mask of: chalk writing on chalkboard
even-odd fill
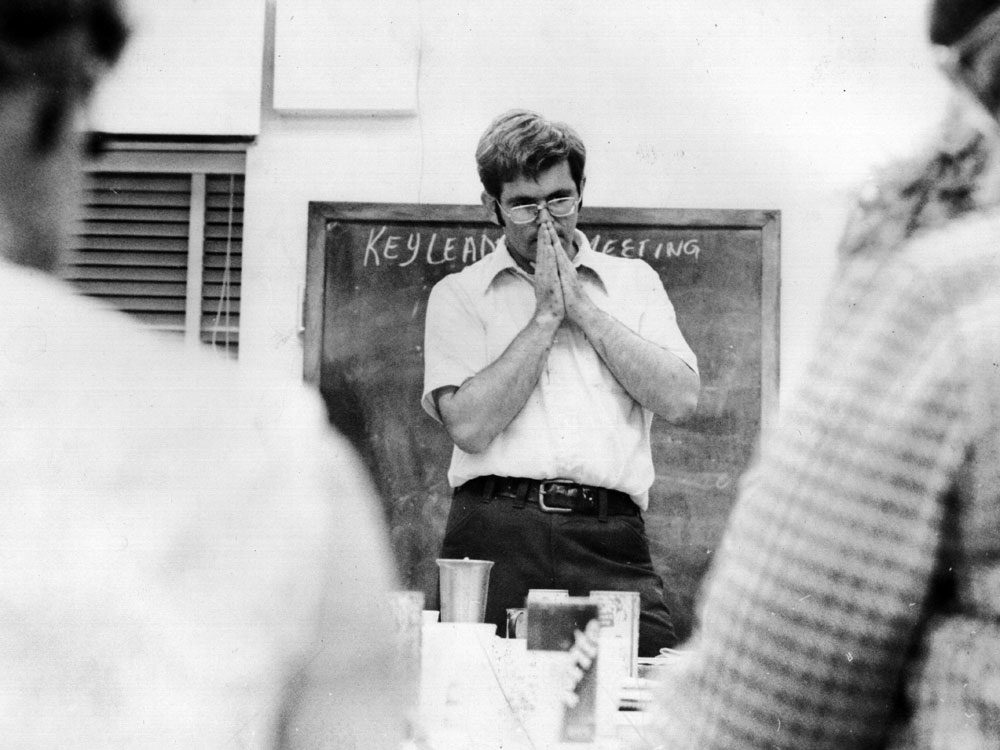
[[[445,475],[453,447],[444,429],[421,410],[424,317],[428,295],[436,282],[493,253],[503,232],[479,206],[311,203],[310,210],[304,353],[306,379],[320,388],[333,420],[355,443],[368,462],[382,495],[403,584],[424,591],[430,607],[436,601],[437,557],[451,495]],[[665,582],[682,636],[690,622],[694,593],[723,528],[736,493],[738,479],[752,455],[761,428],[777,401],[778,214],[772,211],[617,209],[588,207],[581,211],[578,226],[596,251],[646,262],[657,272],[673,304],[680,329],[698,357],[702,388],[696,414],[678,426],[655,418],[651,437],[656,475],[645,520],[654,561]]]
[[[637,236],[627,236],[602,239],[600,233],[588,237],[591,247],[600,253],[616,255],[627,258],[637,258],[647,260],[656,260],[692,256],[697,260],[701,252],[700,242],[696,236],[676,241],[666,240]]]
[[[403,233],[396,227],[383,225],[369,227],[365,243],[362,267],[394,266],[405,267],[415,263],[439,265],[457,262],[466,265],[476,262],[495,249],[495,237],[485,232],[457,234],[441,231],[412,231]],[[702,251],[698,237],[670,240],[642,235],[614,237],[602,237],[600,233],[588,237],[591,247],[598,252],[623,257],[656,260],[691,256],[697,259]]]
[[[405,268],[418,260],[430,266],[458,261],[467,265],[480,259],[495,248],[495,240],[485,234],[457,236],[453,234],[447,235],[437,232],[411,232],[404,234],[390,232],[390,227],[384,226],[370,228],[365,246],[363,266],[397,265]]]

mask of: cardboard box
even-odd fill
[[[640,597],[637,592],[615,591],[590,591],[590,599],[599,605],[602,643],[602,656],[614,660],[619,664],[622,677],[637,677],[640,606]]]

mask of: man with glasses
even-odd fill
[[[637,591],[641,594],[640,655],[654,654],[677,641],[660,579],[652,567],[642,516],[654,476],[649,437],[653,413],[678,421],[693,413],[699,388],[696,358],[677,327],[673,308],[655,271],[642,261],[597,254],[576,226],[585,183],[585,147],[572,128],[517,109],[497,117],[482,137],[476,153],[484,206],[506,232],[491,255],[438,283],[429,298],[425,336],[424,409],[444,425],[455,444],[448,477],[455,490],[441,555],[493,560],[486,619],[503,630],[506,608],[523,606],[529,588],[567,589],[574,596],[597,590]]]

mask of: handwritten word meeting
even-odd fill
[[[495,249],[495,240],[486,234],[447,235],[436,232],[409,232],[405,234],[391,234],[387,225],[378,229],[370,228],[362,266],[392,266],[405,267],[415,263],[438,265],[449,263],[469,264],[478,260]],[[598,234],[588,238],[592,247],[599,252],[626,257],[653,260],[691,256],[698,260],[701,248],[696,238],[675,241],[628,237],[605,238]]]

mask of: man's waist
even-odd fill
[[[515,507],[530,504],[537,505],[542,512],[553,513],[591,515],[602,517],[618,515],[639,515],[640,509],[626,492],[559,479],[539,480],[535,479],[492,475],[476,477],[461,485],[456,491],[469,493],[479,496],[483,501],[502,500],[512,503]]]

